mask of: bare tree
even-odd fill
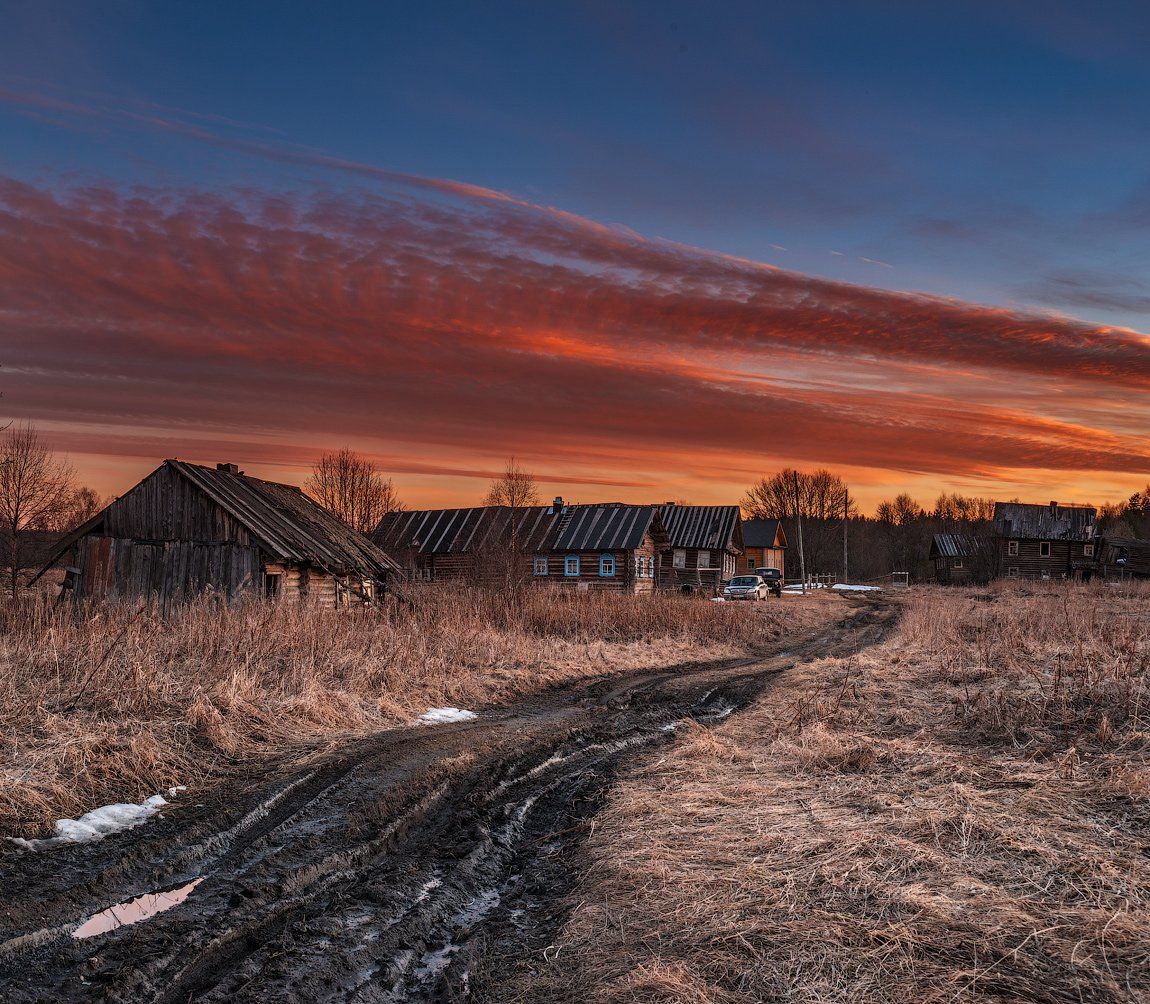
[[[372,532],[384,516],[392,512],[402,511],[404,507],[399,499],[393,481],[385,476],[372,461],[345,448],[337,452],[323,454],[314,465],[305,485],[305,490],[321,505],[357,531],[367,534]]]
[[[808,472],[786,469],[770,477],[763,476],[746,493],[742,501],[742,509],[747,517],[777,519],[783,521],[788,539],[798,540],[798,520],[802,519],[807,565],[813,571],[825,571],[836,567],[841,557],[841,543],[844,514],[849,518],[857,515],[857,507],[851,497],[846,483],[841,477],[824,469]]]
[[[521,467],[513,456],[507,462],[504,475],[492,483],[484,499],[484,506],[508,506],[514,510],[540,504],[536,477]]]
[[[29,550],[23,537],[27,530],[52,527],[75,496],[74,474],[70,465],[53,454],[42,441],[34,426],[27,423],[7,429],[0,441],[0,524],[9,576],[9,585],[13,601],[17,597],[21,573],[28,559]]]
[[[67,532],[75,529],[88,520],[103,508],[104,504],[99,494],[90,487],[85,486],[74,489],[63,501],[57,511],[35,528],[61,532]]]

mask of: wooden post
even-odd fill
[[[793,475],[796,510],[796,517],[798,526],[799,534],[800,572],[801,576],[801,591],[805,596],[806,590],[806,577],[801,508],[799,490],[798,471],[794,470]]]
[[[844,511],[843,534],[843,584],[849,583],[848,572],[848,532],[849,510],[849,489],[844,488]]]

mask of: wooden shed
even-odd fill
[[[993,549],[986,538],[970,533],[942,533],[933,535],[928,559],[934,564],[935,580],[941,584],[961,584],[973,582],[987,582],[993,575]]]
[[[787,540],[780,519],[742,519],[742,533],[744,548],[743,566],[739,571],[750,572],[759,567],[776,568],[785,574],[785,554],[787,546]]]
[[[570,505],[557,497],[551,505],[511,508],[503,506],[399,512],[384,516],[372,537],[375,543],[396,560],[409,578],[429,580],[462,579],[485,585],[508,579],[588,589],[611,589],[635,592],[652,591],[657,580],[658,551],[667,540],[656,507],[615,504]]]
[[[1047,505],[996,502],[994,511],[995,559],[1002,575],[1014,578],[1049,579],[1070,577],[1084,560],[1095,558],[1095,529],[1096,509],[1084,506],[1066,506],[1051,500]]]
[[[717,594],[724,583],[737,574],[739,559],[745,554],[739,506],[701,506],[667,503],[660,507],[660,516],[668,537],[667,546],[661,556],[661,572],[659,582],[661,588],[691,592],[698,591]]]
[[[68,555],[64,587],[77,597],[153,598],[165,606],[211,591],[227,597],[258,596],[279,602],[308,601],[331,607],[373,602],[398,568],[370,539],[356,532],[293,486],[248,477],[233,464],[218,464],[214,469],[168,459],[153,473],[59,542],[48,564]]]

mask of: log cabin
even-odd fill
[[[494,506],[401,512],[385,515],[372,536],[377,546],[394,558],[409,578],[428,580],[461,579],[483,584],[496,584],[511,580],[584,589],[606,589],[636,593],[653,591],[657,580],[659,552],[667,540],[657,507],[616,504],[570,505],[558,496],[551,505],[516,508]]]
[[[717,596],[725,582],[737,574],[744,549],[739,506],[695,506],[668,502],[660,507],[660,516],[668,537],[667,546],[661,555],[659,584],[661,588],[687,592],[702,592]]]
[[[373,603],[399,569],[376,545],[317,504],[296,487],[246,476],[235,464],[217,464],[215,469],[168,459],[150,475],[60,541],[39,575],[62,557],[68,556],[64,586],[73,596],[155,600],[165,607],[210,592],[231,599],[260,597],[278,603],[310,602],[321,606],[336,607]]]
[[[1150,579],[1150,540],[1105,536],[1096,540],[1093,558],[1087,558],[1078,565],[1083,577],[1087,579],[1097,576],[1107,579]]]
[[[1046,505],[996,501],[994,511],[995,559],[999,572],[1009,578],[1058,579],[1071,577],[1085,560],[1095,560],[1095,530],[1096,510],[1092,507],[1059,505],[1055,500]]]
[[[776,519],[743,519],[742,524],[742,533],[744,549],[743,562],[740,572],[747,573],[761,567],[776,568],[785,574],[785,553],[787,546],[787,539],[780,521]]]

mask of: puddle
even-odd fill
[[[164,892],[145,894],[126,902],[108,908],[90,917],[71,933],[74,939],[85,939],[109,932],[123,926],[131,925],[150,918],[183,902],[203,879],[199,878],[183,886]]]

